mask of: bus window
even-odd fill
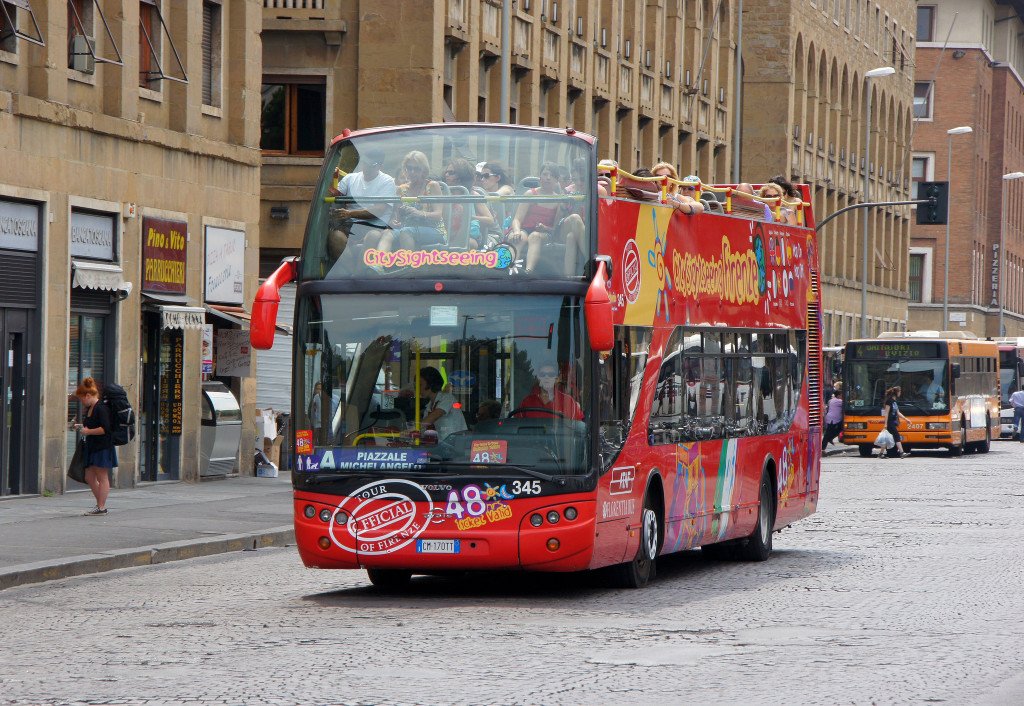
[[[629,432],[640,395],[648,354],[651,336],[651,328],[621,326],[616,328],[615,346],[610,354],[599,359],[598,378],[601,414],[600,437],[604,470],[609,468],[621,449]]]

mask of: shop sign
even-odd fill
[[[110,215],[102,215],[72,211],[71,216],[70,254],[75,257],[82,257],[99,260],[114,261],[114,217]]]
[[[161,398],[160,411],[161,433],[165,435],[182,435],[183,399],[184,335],[176,332],[171,338],[169,364],[163,367],[161,378]]]
[[[205,301],[217,303],[239,305],[243,303],[245,235],[243,231],[207,226],[205,242],[206,246],[205,275]]]
[[[176,294],[186,294],[187,226],[185,222],[153,218],[144,218],[142,226],[143,236],[143,266],[142,291]]]
[[[0,200],[0,248],[34,252],[38,250],[39,208],[35,205]]]
[[[248,330],[218,329],[216,333],[216,371],[217,376],[236,377],[248,377],[251,373],[251,349]]]

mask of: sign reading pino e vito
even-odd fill
[[[154,218],[143,218],[143,257],[142,291],[178,294],[186,294],[187,226],[185,222]]]

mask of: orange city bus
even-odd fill
[[[967,451],[988,453],[992,438],[998,438],[1000,427],[999,370],[997,345],[993,341],[980,340],[968,332],[919,331],[903,333],[890,331],[875,339],[851,340],[846,345],[844,372],[844,419],[843,442],[858,446],[861,456],[871,456],[873,442],[883,426],[882,412],[885,389],[900,385],[899,411],[911,421],[900,428],[904,450],[945,448],[956,457]]]
[[[297,546],[307,567],[365,569],[374,585],[399,585],[418,572],[512,569],[563,572],[609,567],[623,585],[640,587],[652,579],[658,555],[698,547],[718,556],[764,561],[772,549],[772,533],[814,512],[818,498],[821,427],[821,355],[817,247],[810,205],[798,199],[785,203],[805,225],[771,223],[784,205],[776,197],[750,209],[760,220],[732,214],[733,186],[694,185],[711,212],[687,215],[666,204],[673,182],[666,177],[642,179],[598,164],[595,138],[574,131],[504,125],[448,124],[346,131],[332,142],[314,192],[301,258],[287,261],[260,287],[253,310],[251,337],[256,348],[271,346],[280,285],[297,279],[293,382],[294,505]],[[503,192],[453,183],[455,174],[480,161],[486,174],[503,168],[513,188]],[[450,181],[422,187],[423,168]],[[572,176],[569,185],[555,179],[564,166]]]

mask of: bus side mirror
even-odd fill
[[[952,378],[955,379],[959,378],[961,375],[961,369],[960,364],[954,364],[951,366],[952,374]]]
[[[253,303],[250,327],[250,342],[254,348],[262,350],[269,350],[273,345],[276,327],[278,310],[280,302],[280,288],[286,284],[295,280],[298,272],[298,258],[291,257],[284,260],[275,272],[260,285]]]
[[[595,261],[595,270],[593,278],[586,294],[584,308],[589,337],[590,347],[596,351],[610,351],[614,346],[614,332],[612,310],[607,287],[609,273],[607,260],[602,258]]]

